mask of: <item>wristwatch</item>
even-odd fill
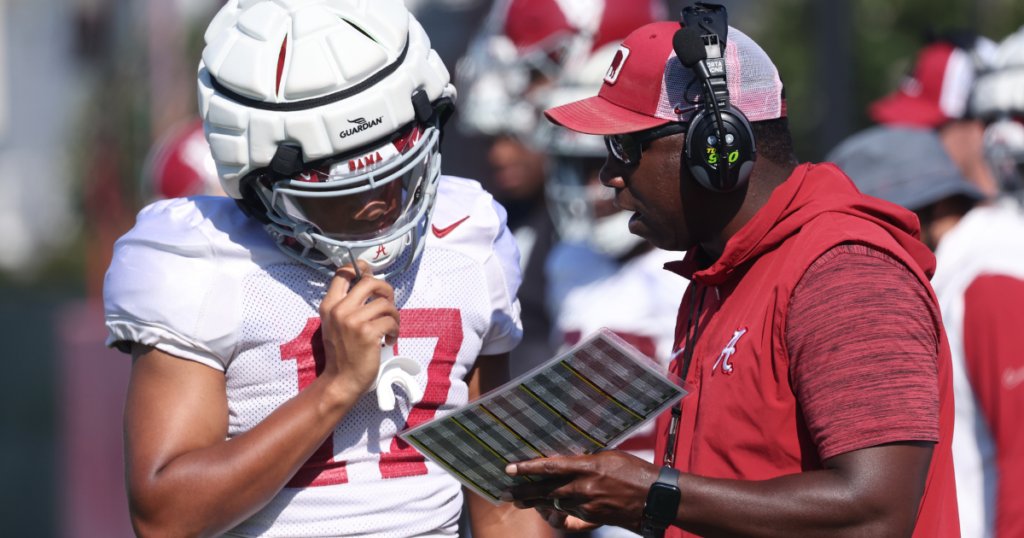
[[[664,536],[665,530],[675,521],[681,497],[681,491],[678,486],[679,471],[667,466],[663,466],[656,481],[652,485],[649,491],[643,514],[646,520],[642,525],[641,529],[643,538],[660,538]]]

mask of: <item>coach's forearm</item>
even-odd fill
[[[129,463],[133,460],[130,448],[127,454],[129,464],[128,483],[131,517],[137,532],[142,537],[187,536],[219,536],[246,519],[270,502],[321,444],[358,400],[359,395],[347,393],[322,377],[276,410],[253,429],[233,439],[182,454],[155,468],[148,469]],[[133,421],[130,400],[125,423]]]
[[[931,456],[931,445],[923,446],[896,445],[871,448],[837,457],[829,469],[789,475],[766,481],[749,481],[714,479],[682,474],[680,481],[682,497],[675,526],[702,536],[735,536],[770,538],[786,536],[827,537],[862,536],[885,537],[910,537],[913,531]]]
[[[766,538],[789,536],[820,537],[870,536],[875,537],[909,537],[912,533],[927,479],[934,443],[922,442],[898,442],[857,450],[827,459],[823,469],[758,481],[707,478],[683,473],[677,479],[681,495],[674,526],[705,537],[736,536]],[[501,498],[514,501],[519,508],[537,508],[557,527],[582,528],[589,524],[613,525],[637,531],[644,520],[645,502],[661,468],[626,453],[613,450],[587,456],[541,459],[508,465],[507,472],[513,476],[532,476],[535,480],[507,489]],[[551,513],[556,510],[577,519],[571,521]]]

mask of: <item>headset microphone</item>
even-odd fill
[[[708,80],[711,76],[706,63],[701,63],[709,57],[702,38],[696,31],[688,27],[682,27],[673,37],[673,47],[681,63],[689,69],[695,69],[702,67],[700,72],[695,72],[702,81]],[[697,66],[700,62],[702,66]]]
[[[716,149],[718,156],[727,155],[726,144],[726,136],[721,133],[727,133],[719,108],[718,97],[715,93],[712,78],[719,78],[725,82],[724,60],[719,52],[714,64],[708,65],[708,52],[703,39],[696,31],[688,27],[684,27],[673,36],[673,46],[678,58],[684,67],[692,70],[701,83],[704,90],[705,103],[711,103],[713,108],[718,129],[716,137],[718,143]],[[727,186],[730,165],[727,159],[717,159],[718,187]],[[708,48],[714,47],[718,48],[717,42],[708,44]],[[712,75],[713,71],[719,75]],[[725,86],[727,92],[727,80]],[[701,172],[706,173],[702,168]]]
[[[686,160],[695,179],[708,189],[719,192],[727,192],[743,186],[749,179],[756,157],[756,147],[752,129],[744,113],[730,106],[725,56],[727,30],[727,13],[724,7],[711,4],[698,3],[683,10],[684,26],[673,36],[673,47],[681,64],[693,72],[702,85],[705,105],[691,120],[686,139]]]

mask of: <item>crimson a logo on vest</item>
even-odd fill
[[[718,359],[711,370],[713,375],[721,363],[723,374],[731,375],[734,371],[734,367],[730,361],[732,357],[736,352],[736,346],[742,336],[748,332],[748,328],[744,327],[734,332],[733,337],[722,351]]]
[[[346,120],[350,123],[357,126],[346,130],[345,130],[340,133],[340,137],[344,139],[355,134],[357,134],[379,125],[383,123],[383,117],[379,117],[369,121],[364,118],[358,118],[355,120]]]

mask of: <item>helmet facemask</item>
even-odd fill
[[[986,157],[1003,193],[1016,196],[1024,202],[1024,118],[1005,118],[992,123],[986,130],[985,139]]]
[[[382,140],[352,152],[311,163],[302,163],[283,173],[277,163],[249,174],[242,182],[249,208],[266,223],[266,229],[286,254],[328,275],[333,275],[337,268],[351,263],[359,276],[357,260],[364,260],[378,276],[390,278],[409,268],[422,252],[440,177],[440,154],[441,122],[435,118],[430,124],[415,123]],[[414,251],[403,256],[411,245]],[[258,200],[258,208],[251,207]]]
[[[592,180],[600,169],[602,160],[598,158],[566,157],[555,157],[552,171],[545,185],[545,191],[552,219],[560,238],[567,243],[584,243],[593,251],[615,259],[624,257],[645,241],[629,232],[628,223],[632,214],[614,207],[615,191]]]

